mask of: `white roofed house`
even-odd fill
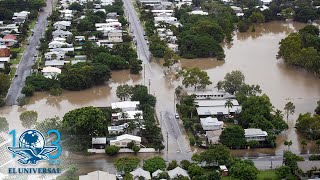
[[[141,137],[127,134],[122,134],[124,135],[117,136],[116,139],[112,140],[111,139],[109,144],[112,145],[122,148],[126,148],[128,144],[129,143],[133,141],[136,144],[134,145],[140,146],[141,142]]]
[[[140,103],[139,101],[123,101],[119,102],[111,103],[111,108],[114,109],[120,109],[124,111],[127,111],[131,110],[132,111],[137,110],[138,107]]]
[[[71,21],[58,21],[56,22],[55,22],[53,26],[55,28],[53,29],[64,30],[68,30],[66,29],[70,28],[71,24]]]
[[[128,126],[129,126],[128,123],[124,123],[124,124],[116,126],[108,126],[108,130],[109,134],[114,134],[123,133]]]
[[[189,14],[194,15],[208,15],[208,12],[205,12],[201,10],[194,10],[190,12],[189,13]]]
[[[108,23],[96,23],[95,26],[97,28],[102,28],[113,27],[117,29],[120,29],[122,26],[123,25],[119,22],[110,22]]]
[[[54,52],[48,52],[44,54],[46,60],[64,60],[65,57],[65,53],[63,52],[58,52],[52,51]]]
[[[150,172],[146,171],[141,168],[137,168],[137,169],[129,173],[133,176],[133,179],[135,180],[139,180],[141,176],[142,178],[143,176],[143,179],[149,180],[151,179]]]
[[[66,38],[56,37],[58,38],[54,38],[53,41],[65,42],[66,40]]]
[[[122,35],[122,30],[111,30],[113,31],[109,31],[107,34],[109,42],[110,41],[114,43],[119,43],[123,42]]]
[[[144,113],[140,110],[137,110],[133,111],[125,111],[116,113],[112,113],[112,121],[127,120],[135,120],[137,119],[141,120],[143,119],[143,115],[142,114]]]
[[[105,149],[107,142],[107,138],[105,137],[92,137],[92,149]]]
[[[168,171],[168,176],[169,174],[170,179],[173,179],[180,176],[189,177],[189,176],[186,170],[185,170],[178,166],[179,167],[177,167],[174,169]]]
[[[85,36],[75,36],[75,40],[76,42],[80,42],[85,41]]]
[[[217,118],[207,117],[205,118],[200,118],[200,123],[204,131],[208,131],[219,130],[223,128],[224,124],[224,122],[222,121],[218,121],[218,119]]]
[[[86,175],[83,175],[79,176],[79,180],[117,180],[116,175],[108,173],[109,172],[97,171],[93,171],[95,172],[91,172]]]
[[[53,37],[54,38],[61,37],[62,38],[66,38],[72,35],[72,33],[68,31],[58,30],[56,30],[52,33]]]
[[[269,134],[265,131],[260,130],[262,129],[250,128],[248,129],[244,129],[245,131],[245,137],[247,141],[255,140],[256,141],[265,141],[268,135]]]
[[[44,67],[42,71],[41,71],[44,77],[49,78],[50,78],[50,79],[59,75],[60,73],[61,75],[61,69],[54,67]]]
[[[57,41],[53,41],[48,44],[49,48],[49,49],[53,49],[65,47],[74,47],[72,46],[74,45],[63,42]]]
[[[50,61],[45,61],[45,65],[46,67],[50,66],[51,67],[62,68],[63,67],[65,62],[62,60],[48,60]]]

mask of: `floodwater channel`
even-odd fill
[[[244,156],[275,155],[282,154],[283,150],[287,148],[282,144],[287,139],[292,140],[293,144],[290,149],[296,153],[318,153],[320,152],[314,142],[308,142],[308,146],[304,149],[301,147],[300,143],[303,138],[298,135],[294,128],[295,121],[300,113],[313,112],[316,106],[316,102],[320,100],[320,79],[307,72],[291,67],[286,66],[281,60],[276,59],[280,40],[284,38],[289,34],[298,30],[305,26],[305,24],[293,22],[271,22],[256,26],[256,32],[236,33],[231,44],[224,45],[226,57],[225,61],[220,61],[210,58],[203,59],[181,60],[181,66],[192,67],[196,66],[208,72],[214,87],[219,80],[222,80],[226,73],[236,70],[241,70],[245,75],[247,84],[257,84],[261,86],[262,91],[268,95],[275,108],[282,110],[288,101],[293,102],[296,107],[295,114],[289,117],[289,129],[278,136],[277,141],[278,146],[273,149],[233,150],[233,154]],[[45,92],[36,93],[30,100],[29,104],[23,107],[13,106],[0,108],[0,117],[6,117],[9,123],[10,129],[23,129],[18,116],[25,110],[34,110],[38,112],[38,121],[56,116],[62,117],[67,112],[74,109],[87,106],[109,106],[111,102],[118,101],[116,94],[116,87],[121,84],[144,84],[148,86],[150,79],[150,93],[157,95],[158,104],[162,104],[159,108],[165,104],[173,108],[174,89],[180,82],[174,81],[164,76],[163,71],[164,69],[158,61],[152,61],[148,67],[149,69],[145,75],[130,75],[128,71],[117,71],[112,73],[112,80],[104,85],[77,92],[64,91],[62,95],[57,97],[49,95],[49,93]],[[112,172],[113,167],[111,163],[114,159],[102,154],[100,155],[89,156],[85,158],[81,155],[74,154],[69,157],[75,160],[75,164],[79,164],[80,175],[95,170],[107,170]],[[141,155],[141,159],[150,155]]]

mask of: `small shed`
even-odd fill
[[[220,171],[221,176],[228,176],[228,170],[226,166],[225,165],[221,165],[220,167],[219,165]]]

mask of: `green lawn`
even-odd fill
[[[16,68],[14,67],[12,67],[10,73],[11,80],[13,78],[16,72]]]
[[[18,53],[17,57],[16,58],[11,60],[10,63],[15,64],[19,64],[20,61],[23,54],[24,53]]]
[[[257,180],[262,180],[267,179],[272,180],[270,179],[275,180],[277,180],[277,177],[275,173],[275,170],[268,170],[264,171],[260,171],[260,173],[258,175]],[[221,180],[238,180],[229,176],[227,177],[221,177]]]

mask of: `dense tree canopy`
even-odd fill
[[[2,97],[6,96],[6,95],[11,83],[10,78],[10,76],[5,74],[0,73],[0,97]]]
[[[105,125],[104,124],[105,117],[103,115],[102,111],[95,107],[83,107],[85,108],[81,108],[70,111],[64,115],[62,123],[64,130],[68,132],[70,134],[77,135],[81,135],[96,136],[104,134]]]
[[[239,126],[235,125],[236,126],[231,126],[224,129],[222,132],[220,136],[220,142],[225,145],[231,148],[243,147],[246,145],[246,141],[244,133],[245,133],[243,128]]]
[[[209,164],[213,163],[217,165],[223,165],[230,164],[228,163],[232,160],[231,153],[231,152],[229,148],[223,145],[212,145],[214,146],[210,146],[209,149],[199,154],[196,158],[197,154],[193,159],[200,163],[203,162]]]
[[[166,166],[166,162],[165,161],[162,157],[158,156],[155,156],[155,157],[145,160],[143,165],[143,169],[152,173],[159,169],[161,170],[165,170]]]
[[[125,172],[130,172],[136,169],[139,164],[140,160],[138,158],[134,157],[122,157],[124,158],[120,158],[115,161],[114,164],[118,171],[120,172],[124,171]]]
[[[253,163],[248,163],[248,161],[243,161],[241,160],[237,162],[230,168],[230,173],[233,178],[237,178],[241,180],[253,180],[257,179],[257,175],[259,172],[255,166],[254,167]]]
[[[189,87],[193,87],[196,89],[203,89],[208,85],[212,84],[212,83],[209,78],[210,78],[207,73],[208,72],[203,71],[197,67],[193,68],[187,69],[184,69],[180,72],[182,77],[183,78],[182,83],[186,88]]]
[[[320,139],[320,131],[319,133],[320,125],[320,115],[315,114],[315,115],[312,116],[310,113],[305,113],[307,114],[300,114],[297,120],[296,125],[297,130],[307,137],[314,140],[319,139]]]
[[[31,128],[31,126],[35,124],[37,120],[38,116],[38,113],[35,111],[25,111],[21,113],[19,117],[23,126],[23,127],[27,128]]]
[[[318,28],[312,25],[308,25],[302,29],[297,33],[293,33],[284,39],[281,40],[278,54],[277,58],[283,58],[284,62],[290,65],[301,67],[313,73],[320,74],[320,58],[319,54],[320,48],[320,41],[319,32]]]

